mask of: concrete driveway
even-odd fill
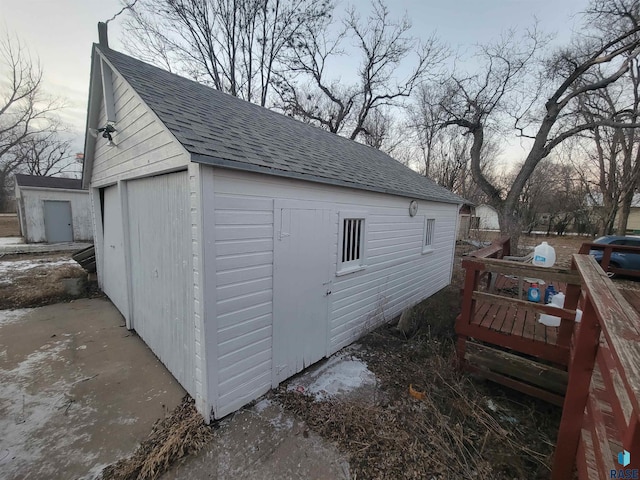
[[[58,479],[93,478],[107,465],[129,454],[149,433],[154,422],[177,406],[185,392],[138,336],[126,330],[122,317],[109,301],[101,299],[83,299],[68,303],[62,303],[34,309],[0,311],[0,479],[37,478]]]
[[[139,337],[125,329],[123,317],[107,299],[81,299],[33,309],[0,310],[0,479],[91,479],[99,475],[105,466],[129,455],[150,432],[155,421],[173,410],[180,402],[185,392]],[[213,441],[196,456],[183,459],[165,475],[164,479],[350,479],[348,460],[335,446],[319,437],[274,402],[264,398],[252,407],[243,409],[219,422]]]

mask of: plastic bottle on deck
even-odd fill
[[[549,304],[553,296],[557,293],[553,285],[548,285],[545,290],[544,299],[544,304]]]
[[[533,265],[545,267],[551,267],[555,264],[556,257],[554,248],[546,242],[542,242],[541,244],[535,247],[534,252]]]

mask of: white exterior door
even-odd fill
[[[117,185],[104,189],[103,238],[103,282],[102,289],[126,319],[128,316],[127,288],[123,239],[123,222],[119,194]]]
[[[273,387],[326,356],[328,341],[328,299],[331,292],[331,285],[329,281],[330,258],[331,211],[320,208],[291,208],[276,201],[274,215],[275,224],[274,233],[274,294],[273,343]]]
[[[129,228],[128,228],[131,263],[132,327],[191,395],[195,397],[195,355],[194,297],[192,259],[192,239],[188,175],[185,171],[126,182]]]
[[[71,203],[68,201],[59,201],[45,200],[43,206],[44,212],[45,234],[47,243],[73,242],[73,237]]]

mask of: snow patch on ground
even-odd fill
[[[257,413],[261,413],[273,404],[269,399],[262,399],[254,405],[254,408]]]
[[[366,386],[374,386],[378,383],[375,374],[368,369],[366,363],[346,353],[333,356],[321,366],[310,370],[291,382],[286,390],[313,395],[317,401],[346,394]]]
[[[27,260],[6,261],[0,262],[0,275],[5,275],[20,272],[28,271],[32,269],[41,267],[48,268],[53,268],[65,265],[74,264],[78,264],[72,259],[66,259],[54,261],[50,261],[46,259],[29,259]]]
[[[138,418],[130,417],[120,417],[111,422],[113,423],[121,425],[130,425],[135,424],[138,420]]]
[[[12,310],[0,310],[0,326],[6,325],[18,322],[24,317],[30,313],[34,309],[16,309]]]
[[[21,237],[0,237],[0,246],[5,245],[13,245],[25,243]]]
[[[277,431],[286,430],[290,430],[294,427],[294,422],[291,417],[286,415],[281,412],[274,417],[269,420],[270,425]]]
[[[51,366],[58,362],[68,363],[64,354],[71,346],[71,339],[64,339],[44,345],[13,366],[0,369],[0,446],[0,470],[10,477],[29,471],[30,465],[51,451],[53,444],[57,451],[62,451],[88,435],[80,432],[81,427],[91,422],[91,417],[95,410],[91,406],[78,404],[74,399],[71,393],[77,378],[61,378],[43,389],[37,379],[54,374]],[[78,428],[66,429],[51,428],[51,424],[55,425],[60,417],[77,419]],[[36,477],[46,478],[50,472],[41,471],[32,473]],[[83,460],[89,466],[96,460],[89,455]],[[59,432],[53,435],[40,433],[45,430],[49,432]]]

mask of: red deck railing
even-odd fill
[[[603,255],[600,264],[601,267],[604,271],[631,277],[640,277],[640,271],[620,268],[620,265],[615,264],[615,257],[613,263],[611,258],[613,253],[624,254],[640,254],[640,247],[634,246],[620,245],[589,243],[583,243],[579,251],[580,254],[588,254],[592,250],[602,251]]]
[[[571,270],[550,269],[499,259],[507,255],[501,241],[476,252],[462,263],[466,273],[462,309],[456,323],[458,357],[465,368],[475,371],[466,359],[483,358],[478,354],[465,356],[465,351],[472,347],[481,353],[488,348],[497,348],[498,355],[514,357],[510,352],[520,352],[554,364],[559,368],[550,373],[557,378],[559,370],[565,377],[566,393],[542,391],[522,376],[525,383],[514,380],[512,375],[502,376],[483,368],[482,374],[490,379],[563,406],[552,473],[553,480],[571,479],[575,468],[580,479],[640,478],[640,456],[640,316],[608,276],[606,270],[629,276],[629,271],[611,268],[610,261],[613,252],[640,252],[640,248],[614,245],[584,244],[579,254],[574,255]],[[565,284],[566,293],[564,309],[559,312],[542,305],[492,294],[482,289],[481,276],[488,275],[503,279],[507,276],[539,278]],[[562,318],[560,327],[546,331],[544,336],[539,335],[537,317],[520,315],[519,311],[549,313]],[[588,253],[592,248],[604,250],[601,267]],[[626,466],[618,463],[618,452],[628,451],[630,463]],[[583,310],[581,323],[576,324],[574,319],[577,307]],[[539,373],[548,374],[547,364]],[[511,325],[506,319],[513,317]],[[623,292],[629,299],[629,291]]]
[[[552,479],[561,480],[571,478],[572,470],[577,467],[579,478],[597,479],[614,478],[638,478],[640,472],[633,470],[640,468],[640,319],[637,312],[632,308],[593,257],[588,255],[573,255],[573,265],[582,279],[583,317],[574,339],[569,368],[569,379],[558,436],[553,468]],[[629,452],[630,464],[625,466],[617,463],[617,454],[624,450]],[[619,476],[619,470],[629,470],[630,476]]]

